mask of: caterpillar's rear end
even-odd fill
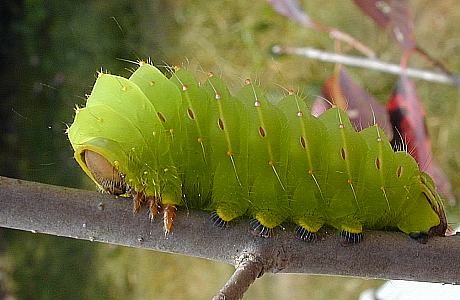
[[[272,236],[274,228],[285,222],[295,222],[298,238],[309,241],[314,240],[323,226],[332,226],[341,232],[341,237],[349,242],[360,242],[363,228],[372,229],[397,228],[410,235],[429,234],[444,235],[448,229],[442,202],[430,177],[420,171],[414,159],[405,152],[393,152],[386,136],[377,124],[360,132],[354,131],[346,113],[337,108],[330,109],[319,118],[312,117],[304,101],[292,93],[275,105],[269,102],[262,91],[246,79],[244,87],[233,97],[222,81],[211,74],[200,84],[189,71],[179,70],[168,79],[150,64],[141,63],[130,79],[101,73],[84,108],[78,109],[74,122],[69,129],[69,138],[75,151],[75,158],[86,173],[106,192],[133,197],[136,211],[146,204],[154,217],[160,210],[165,212],[165,230],[171,231],[176,207],[182,205],[212,211],[212,221],[219,226],[226,226],[231,220],[243,216],[252,218],[251,225],[256,234],[265,237]]]

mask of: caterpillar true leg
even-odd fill
[[[149,196],[146,200],[149,210],[149,216],[150,220],[153,220],[159,213],[163,211],[163,208],[160,202],[157,197],[153,196]]]
[[[146,198],[145,193],[141,192],[132,192],[134,193],[133,198],[133,212],[136,213],[140,211],[140,210],[144,205],[147,201]]]
[[[176,205],[167,204],[164,207],[163,213],[164,225],[165,234],[168,234],[172,232],[173,228],[173,222],[175,218],[176,214],[176,209],[177,211]]]

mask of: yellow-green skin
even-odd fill
[[[129,186],[136,191],[159,198],[163,204],[183,205],[216,212],[222,220],[227,221],[243,216],[253,217],[266,227],[273,228],[289,220],[311,232],[316,232],[325,224],[353,233],[360,233],[364,228],[375,229],[394,227],[406,233],[426,233],[441,223],[442,203],[430,178],[420,171],[414,159],[407,152],[394,152],[382,130],[376,125],[359,132],[354,131],[346,113],[336,108],[330,109],[319,118],[312,117],[305,103],[295,95],[289,95],[275,105],[269,102],[262,92],[249,82],[234,96],[230,94],[224,83],[213,75],[200,85],[189,72],[182,70],[175,72],[169,80],[151,64],[142,63],[129,79],[107,74],[100,74],[85,107],[77,110],[74,122],[69,129],[69,138],[75,151],[75,158],[86,173],[97,183],[84,161],[84,150],[90,150],[99,153],[124,175]]]

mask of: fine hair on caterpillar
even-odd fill
[[[149,63],[140,62],[138,68],[129,79],[113,75],[100,73],[84,108],[77,109],[74,122],[67,131],[77,160],[84,171],[101,188],[112,194],[123,194],[133,197],[135,212],[143,206],[149,206],[151,217],[163,212],[166,233],[172,230],[176,207],[186,205],[192,208],[211,211],[211,222],[220,227],[226,227],[234,218],[249,217],[253,232],[262,237],[272,237],[274,228],[286,222],[294,223],[297,227],[295,233],[301,240],[314,241],[322,227],[329,226],[338,230],[343,241],[351,243],[361,242],[364,229],[395,228],[411,236],[430,235],[446,235],[447,223],[441,199],[431,178],[420,170],[415,161],[406,151],[393,151],[382,129],[376,124],[358,132],[354,130],[346,113],[335,106],[318,117],[312,116],[304,100],[291,91],[276,104],[269,102],[263,91],[250,80],[245,80],[242,88],[235,94],[230,93],[223,81],[211,72],[203,82],[198,82],[190,71],[176,67],[169,79]]]

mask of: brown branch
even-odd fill
[[[206,258],[235,265],[242,257],[252,257],[249,261],[242,263],[233,277],[239,285],[222,289],[226,291],[247,289],[247,284],[237,279],[242,278],[252,280],[262,272],[275,272],[342,275],[370,278],[400,279],[460,284],[460,262],[458,258],[460,251],[460,240],[459,236],[431,238],[425,245],[415,242],[402,233],[370,231],[365,233],[365,238],[362,243],[347,247],[342,246],[335,234],[326,234],[322,240],[314,243],[306,243],[295,238],[292,229],[289,225],[285,230],[279,230],[273,239],[264,239],[253,236],[249,231],[248,220],[244,219],[233,222],[229,228],[223,229],[212,226],[207,212],[178,210],[173,234],[165,238],[161,220],[149,222],[147,212],[134,215],[129,199],[115,199],[111,196],[98,193],[0,177],[0,226],[22,230],[161,251]]]
[[[460,86],[460,75],[451,75],[444,73],[434,72],[427,70],[412,68],[406,68],[404,69],[399,65],[388,63],[377,59],[353,56],[327,52],[313,48],[307,47],[303,48],[289,47],[282,47],[277,45],[272,47],[272,53],[276,55],[295,55],[326,62],[335,63],[356,67],[366,68],[388,73],[400,75],[404,72],[409,77],[456,86]]]

